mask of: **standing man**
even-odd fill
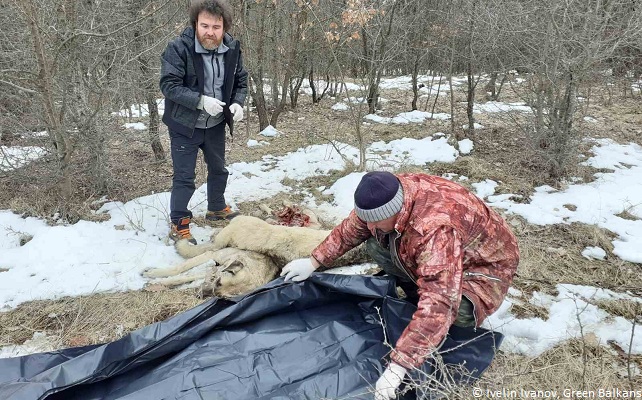
[[[247,91],[247,72],[243,65],[239,42],[227,33],[232,27],[232,11],[225,0],[192,0],[189,8],[190,26],[185,29],[179,37],[170,42],[161,57],[160,87],[165,99],[164,123],[168,126],[171,143],[171,153],[173,164],[173,179],[170,201],[171,239],[187,239],[191,244],[196,244],[189,227],[192,215],[187,205],[195,190],[195,172],[198,149],[202,149],[207,168],[207,207],[206,220],[229,220],[240,214],[227,206],[224,195],[229,174],[225,166],[225,123],[230,127],[230,134],[233,134],[233,123],[243,120],[243,106]]]
[[[425,174],[401,174],[396,176],[388,172],[369,172],[362,178],[354,194],[355,208],[312,253],[311,257],[292,261],[283,268],[285,280],[301,281],[308,278],[313,271],[331,266],[333,261],[350,249],[365,241],[367,251],[385,272],[396,277],[410,300],[417,303],[417,311],[397,342],[388,366],[376,383],[376,400],[396,399],[396,391],[408,371],[419,367],[442,342],[452,324],[462,327],[477,327],[501,305],[511,283],[519,261],[519,252],[516,239],[505,221],[482,201],[463,187],[445,179]]]

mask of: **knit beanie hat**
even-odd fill
[[[403,189],[399,181],[396,176],[389,172],[376,171],[366,173],[361,180],[355,191],[354,197],[355,205],[355,212],[360,219],[367,222],[377,222],[392,217],[401,210],[403,202]]]

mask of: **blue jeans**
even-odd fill
[[[224,194],[229,173],[225,166],[225,121],[215,126],[207,129],[195,129],[192,138],[177,133],[170,130],[171,152],[173,164],[173,177],[170,201],[170,220],[175,223],[182,217],[192,217],[192,213],[188,208],[188,204],[195,190],[196,164],[199,149],[202,150],[207,167],[207,199],[209,211],[216,211],[224,209],[226,205]]]

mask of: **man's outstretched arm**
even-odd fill
[[[287,281],[291,280],[295,282],[302,281],[306,279],[318,268],[319,268],[320,264],[313,256],[308,258],[303,258],[294,260],[288,263],[283,269],[280,276],[285,276],[284,280]]]

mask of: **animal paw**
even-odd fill
[[[148,269],[144,271],[143,270],[142,276],[148,278],[155,278],[166,277],[170,275],[168,272],[163,269]]]

